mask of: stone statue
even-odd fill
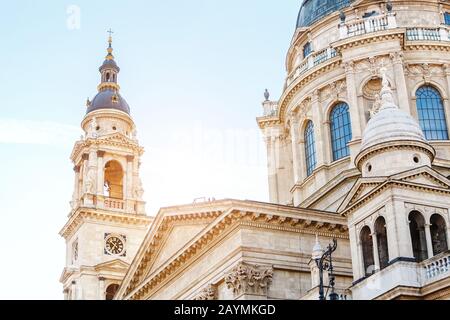
[[[132,133],[132,139],[136,141],[137,139],[137,132],[136,128],[133,128]]]
[[[95,178],[93,169],[89,169],[88,174],[87,172],[86,180],[84,185],[84,189],[85,193],[92,194],[94,193]]]
[[[144,191],[140,177],[138,177],[137,182],[137,184],[135,190],[135,195],[137,199],[141,200],[143,196],[144,192]]]
[[[91,121],[90,125],[89,134],[88,136],[93,138],[97,138],[97,129],[98,125],[95,116]]]
[[[376,94],[375,99],[375,101],[372,107],[369,111],[371,119],[375,114],[377,114],[380,108],[381,104],[381,99],[380,94]]]
[[[269,89],[265,89],[264,95],[265,99],[265,101],[269,101],[270,95],[269,91],[267,90]]]

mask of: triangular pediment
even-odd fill
[[[450,181],[445,177],[436,171],[429,167],[426,166],[400,173],[392,176],[391,179],[396,180],[413,183],[425,185],[435,187],[446,188],[450,188]]]
[[[450,181],[439,173],[431,168],[426,166],[410,170],[387,177],[360,178],[349,193],[339,208],[339,212],[341,212],[352,206],[356,203],[362,201],[371,194],[382,188],[388,184],[393,183],[397,185],[406,185],[418,187],[423,187],[433,189],[450,189]]]
[[[150,274],[156,270],[194,238],[198,234],[206,227],[210,224],[206,222],[200,223],[196,223],[193,221],[188,221],[184,223],[179,225],[173,225],[167,233],[159,249],[154,257],[153,263],[151,268],[149,269],[148,274]]]
[[[135,144],[135,142],[124,135],[120,133],[115,133],[113,134],[107,135],[97,139],[100,141],[111,142],[113,142],[127,144]]]
[[[129,264],[119,259],[115,259],[115,260],[110,261],[99,264],[94,267],[96,271],[102,271],[106,270],[113,271],[127,271],[129,267]]]
[[[380,186],[387,178],[380,178],[376,177],[374,178],[362,178],[358,179],[344,199],[339,207],[338,212],[340,212],[344,210],[348,207],[360,200]]]

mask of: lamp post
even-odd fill
[[[339,300],[339,296],[335,291],[335,277],[333,273],[332,254],[337,248],[337,241],[334,237],[333,244],[329,244],[326,250],[321,257],[317,257],[315,260],[317,266],[319,270],[319,300],[326,300],[326,296],[324,292],[323,273],[324,271],[328,271],[329,275],[329,285],[325,287],[332,290],[329,296],[330,300]]]

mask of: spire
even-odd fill
[[[114,56],[112,54],[113,50],[112,45],[112,34],[114,33],[110,28],[107,32],[109,33],[108,42],[109,45],[108,46],[107,51],[108,53],[106,57],[104,58],[107,60],[114,60]]]

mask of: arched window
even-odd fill
[[[119,285],[117,284],[112,284],[108,286],[106,290],[106,294],[105,299],[108,300],[113,300],[114,297],[118,289],[119,289]]]
[[[431,225],[430,229],[431,233],[433,252],[433,255],[437,255],[448,250],[447,238],[446,233],[447,232],[445,220],[440,214],[435,214],[431,216],[430,221]]]
[[[363,260],[363,261],[365,276],[368,276],[374,273],[375,269],[374,265],[373,249],[373,245],[371,233],[369,226],[365,226],[361,231],[360,236],[360,240],[362,248]]]
[[[110,161],[105,165],[104,174],[104,180],[105,192],[105,196],[112,198],[119,199],[123,199],[123,176],[124,176],[122,168],[119,162],[115,161]]]
[[[306,167],[307,171],[307,175],[310,176],[315,168],[316,166],[316,152],[315,148],[314,129],[314,125],[312,121],[308,121],[307,125],[306,126],[304,134],[305,148]]]
[[[110,80],[110,73],[108,73],[110,72],[106,73],[106,82],[109,82]]]
[[[306,58],[312,51],[311,43],[309,42],[308,42],[304,45],[303,50],[303,57]]]
[[[387,236],[386,223],[384,217],[380,217],[376,220],[375,225],[375,231],[377,238],[378,254],[380,265],[380,269],[382,269],[388,266],[389,262],[388,245]]]
[[[331,128],[331,140],[333,156],[333,160],[335,161],[345,157],[349,155],[349,148],[347,144],[352,138],[351,124],[350,120],[349,109],[348,104],[341,102],[335,106],[331,112],[330,116]]]
[[[425,222],[424,218],[420,212],[416,211],[412,211],[409,215],[409,219],[410,223],[409,223],[411,238],[412,242],[413,254],[417,261],[420,262],[428,258],[427,249],[426,237],[425,232]]]
[[[416,100],[419,123],[427,140],[448,140],[448,133],[444,108],[442,98],[438,90],[431,86],[421,86],[416,93]]]

